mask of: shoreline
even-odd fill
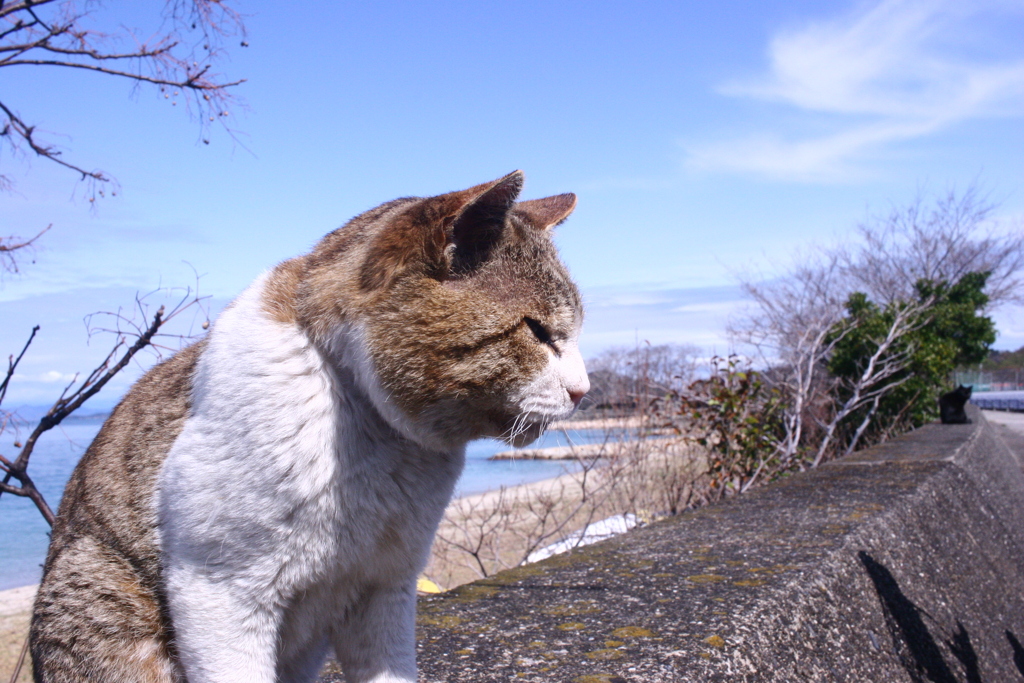
[[[31,610],[35,595],[39,584],[29,584],[27,585],[0,591],[0,618],[9,617]]]
[[[548,426],[547,430],[618,430],[635,429],[641,427],[646,420],[636,416],[609,418],[594,418],[562,420],[553,422]]]
[[[634,439],[626,442],[611,439],[599,444],[583,444],[572,446],[504,451],[489,457],[488,460],[573,460],[612,457],[622,454],[635,445]],[[446,510],[446,517],[458,507],[494,504],[500,496],[533,497],[541,496],[573,480],[573,473],[563,470],[561,474],[533,481],[455,497],[450,501]],[[30,609],[38,583],[0,590],[0,618]],[[553,423],[548,429],[593,429],[635,428],[641,424],[639,418],[605,418],[596,420],[583,420],[572,422]]]

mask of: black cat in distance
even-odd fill
[[[972,393],[972,387],[960,385],[957,389],[944,394],[939,398],[940,416],[942,424],[968,424],[972,422],[967,416],[964,408]]]

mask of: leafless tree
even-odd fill
[[[841,336],[830,336],[837,323],[843,319],[848,286],[838,254],[826,252],[810,256],[786,276],[772,280],[743,282],[741,287],[754,304],[749,316],[731,323],[731,335],[752,352],[761,365],[774,368],[768,376],[786,399],[784,411],[785,437],[778,447],[782,460],[789,461],[796,457],[807,436],[808,422],[813,421],[815,410],[829,394],[835,382],[827,373],[826,362]]]
[[[133,312],[116,311],[94,314],[86,319],[91,334],[101,332],[113,334],[115,341],[103,361],[81,380],[76,375],[43,417],[38,422],[24,442],[16,441],[14,446],[20,448],[19,454],[12,460],[0,453],[0,472],[4,473],[0,485],[0,492],[29,498],[52,527],[55,514],[36,486],[28,471],[31,457],[38,440],[44,433],[57,426],[98,392],[145,348],[150,348],[160,357],[161,351],[173,348],[163,340],[174,339],[177,347],[184,340],[192,338],[194,330],[173,334],[164,331],[165,325],[174,319],[186,317],[186,312],[198,313],[204,317],[203,326],[209,325],[206,320],[205,298],[189,288],[169,312],[163,305],[152,316],[148,315],[145,297],[138,298]],[[10,427],[14,416],[3,408],[2,404],[18,366],[41,327],[37,325],[32,330],[27,341],[19,354],[9,358],[8,367],[0,387],[0,434]],[[98,316],[112,322],[110,327],[92,325]],[[11,483],[12,479],[17,480],[17,485]]]
[[[991,272],[986,289],[991,305],[1021,301],[1024,294],[1024,232],[1000,231],[991,218],[995,208],[975,186],[960,194],[950,192],[929,203],[919,199],[884,216],[871,218],[858,227],[859,240],[855,244],[821,248],[800,256],[788,272],[776,277],[748,276],[740,283],[752,303],[749,312],[729,325],[733,339],[771,370],[766,375],[786,399],[785,417],[786,435],[780,448],[784,458],[792,458],[804,447],[814,453],[809,464],[818,465],[834,446],[837,423],[866,405],[877,405],[884,394],[899,385],[885,379],[897,376],[906,362],[899,341],[921,324],[923,308],[935,302],[920,301],[915,286],[920,279],[953,284],[969,272]],[[841,324],[847,317],[845,305],[852,292],[863,291],[882,305],[897,305],[900,311],[886,337],[875,341],[879,355],[871,359],[866,374],[842,392],[849,398],[836,406],[838,380],[827,373],[827,362],[849,328]],[[857,444],[875,413],[869,409],[845,450]]]
[[[991,272],[985,288],[990,308],[1005,303],[1024,303],[1024,232],[1019,225],[1003,231],[993,216],[997,207],[973,184],[960,194],[952,190],[928,203],[919,197],[905,207],[893,209],[886,215],[872,217],[859,226],[860,243],[839,251],[852,285],[882,304],[912,300],[915,296],[914,284],[919,280],[954,283],[970,272]]]
[[[676,391],[686,386],[692,381],[700,352],[698,348],[691,345],[677,344],[652,345],[645,342],[632,346],[618,346],[609,348],[587,362],[592,387],[588,401],[607,408],[624,408],[631,411],[636,405],[646,405],[652,397],[671,391]]]
[[[240,105],[232,88],[244,81],[229,79],[216,72],[227,39],[238,38],[246,45],[243,19],[227,0],[165,0],[160,31],[149,37],[139,36],[139,32],[120,26],[110,33],[95,25],[94,16],[102,3],[97,0],[0,0],[0,68],[52,67],[104,74],[129,81],[135,87],[151,85],[174,107],[180,102],[191,117],[200,123],[200,138],[208,145],[210,126],[216,121],[233,135],[229,120],[230,111]],[[87,167],[83,162],[68,160],[59,146],[44,135],[19,109],[11,92],[0,93],[0,152],[5,146],[14,158],[32,155],[60,165],[77,175],[85,183],[88,202],[117,191],[117,182],[103,170]],[[0,270],[17,271],[17,255],[30,247],[40,233],[33,238],[0,237]],[[12,188],[13,180],[0,168],[0,191]]]

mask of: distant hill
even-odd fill
[[[982,364],[982,370],[988,371],[1014,369],[1024,369],[1024,346],[1014,351],[1008,351],[992,350],[987,358]]]

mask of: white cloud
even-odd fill
[[[679,313],[730,313],[738,306],[744,303],[742,300],[730,301],[708,302],[686,304],[672,308],[672,312]]]
[[[766,133],[752,137],[702,145],[687,145],[691,168],[751,172],[773,177],[834,180],[864,171],[863,162],[892,143],[934,135],[959,122],[976,118],[1024,115],[1024,58],[985,57],[986,39],[997,20],[1021,9],[1019,3],[982,2],[962,3],[937,0],[884,0],[867,5],[840,19],[817,23],[775,35],[769,46],[770,71],[758,80],[725,84],[718,90],[725,95],[774,103],[812,115],[815,127],[830,130],[816,135]]]
[[[37,377],[37,381],[48,383],[62,382],[67,383],[73,381],[77,376],[73,373],[64,373],[54,370],[50,370],[50,371],[42,373]]]
[[[592,296],[588,297],[587,302],[588,306],[610,307],[631,306],[651,306],[668,303],[673,300],[660,292],[651,292],[639,291],[637,292],[629,292],[602,297],[598,296]]]
[[[581,347],[585,356],[590,357],[610,346],[628,346],[648,342],[652,344],[675,343],[695,345],[708,353],[724,353],[730,348],[725,329],[728,316],[746,301],[738,286],[652,289],[646,286],[624,286],[599,288],[585,292],[588,308],[581,341]]]

